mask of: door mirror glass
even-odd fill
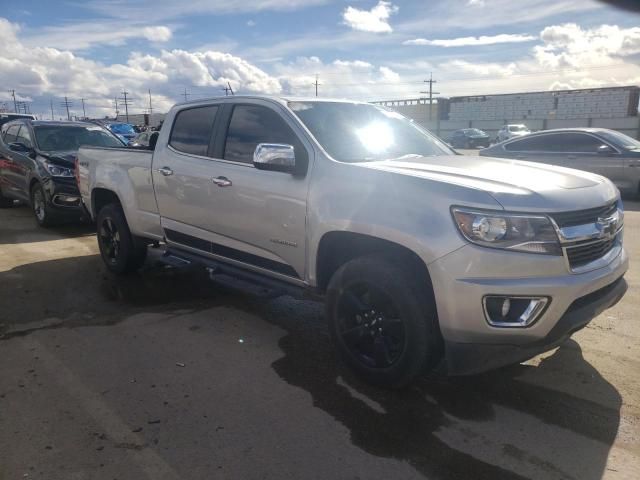
[[[599,154],[606,155],[611,154],[615,152],[609,145],[603,144],[604,145],[600,145],[597,149],[597,153]]]
[[[253,158],[254,166],[258,169],[288,172],[293,172],[296,166],[294,149],[293,145],[281,144],[260,143],[256,147]]]
[[[9,149],[16,152],[27,153],[31,151],[31,148],[24,144],[25,143],[17,142],[13,142],[8,145]]]

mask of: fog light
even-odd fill
[[[79,205],[80,201],[80,197],[79,196],[59,194],[53,198],[53,203],[59,206],[75,206]]]
[[[483,300],[483,305],[486,319],[489,324],[496,327],[526,327],[534,323],[541,315],[551,300],[547,297],[516,297],[494,296],[486,296]]]

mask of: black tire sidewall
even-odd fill
[[[113,203],[102,208],[99,213],[96,220],[98,244],[102,259],[106,267],[113,273],[122,274],[133,271],[140,267],[144,261],[146,254],[146,247],[144,250],[134,244],[124,213],[121,207]],[[111,262],[105,251],[105,247],[102,242],[100,233],[103,223],[106,219],[110,219],[119,233],[120,242],[118,255],[115,262]]]
[[[434,349],[435,335],[434,331],[435,315],[435,307],[426,301],[429,296],[417,287],[420,283],[404,270],[385,259],[377,257],[361,257],[345,264],[334,274],[327,289],[326,310],[330,333],[338,351],[345,362],[368,382],[390,388],[400,388],[407,385],[423,372]],[[372,368],[365,365],[351,352],[338,332],[339,326],[338,303],[342,291],[357,283],[367,283],[389,294],[405,327],[405,347],[399,359],[388,368]]]

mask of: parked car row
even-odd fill
[[[16,200],[30,204],[39,226],[51,226],[61,221],[78,220],[84,215],[74,171],[77,152],[81,145],[90,145],[102,147],[125,147],[124,143],[110,131],[96,124],[80,122],[40,121],[24,118],[5,123],[0,130],[0,206],[10,206]]]

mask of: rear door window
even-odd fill
[[[33,142],[31,138],[31,135],[27,126],[23,125],[20,129],[16,137],[16,141],[21,143],[31,148],[33,147]]]
[[[233,110],[228,129],[224,153],[224,159],[237,162],[252,163],[255,149],[259,143],[271,143],[286,144],[294,146],[294,150],[297,158],[303,151],[302,145],[293,131],[276,112],[266,107],[254,105],[236,105]]]
[[[4,142],[7,144],[13,143],[17,141],[17,136],[19,132],[20,127],[19,123],[18,125],[12,125],[8,128],[4,137]]]
[[[216,115],[218,110],[218,106],[205,106],[186,109],[179,112],[176,116],[170,138],[169,143],[173,148],[181,152],[197,155],[206,156],[208,151]]]
[[[522,152],[560,152],[565,138],[565,134],[553,134],[551,135],[527,136],[521,139],[511,142],[504,146],[505,149],[509,151]]]

